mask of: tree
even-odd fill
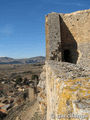
[[[21,78],[20,76],[16,78],[16,84],[19,84],[20,85],[22,81],[22,76]]]
[[[33,80],[37,80],[38,82],[39,78],[38,75],[32,75],[31,79]]]
[[[26,78],[24,78],[24,82],[23,82],[25,85],[29,85],[29,80]]]

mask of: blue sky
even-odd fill
[[[90,0],[0,0],[0,56],[6,56],[16,58],[22,58],[38,56],[45,56],[45,15],[46,15],[51,12],[66,13],[68,13],[73,12],[78,10],[89,9],[90,7]]]

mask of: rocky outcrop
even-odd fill
[[[38,90],[41,92],[38,94],[39,108],[40,112],[44,115],[46,114],[47,104],[47,100],[46,93],[47,95],[46,90],[46,65],[44,65],[43,70],[43,71],[40,76],[40,81],[38,85]]]

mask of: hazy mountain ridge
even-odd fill
[[[0,64],[25,64],[38,63],[44,63],[45,61],[45,57],[41,56],[36,57],[28,58],[16,59],[8,57],[0,57]]]

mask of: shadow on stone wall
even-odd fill
[[[60,15],[60,22],[61,36],[61,45],[62,51],[61,52],[62,56],[61,54],[62,58],[62,61],[67,62],[73,63],[76,64],[78,59],[79,54],[77,50],[78,46],[77,47],[77,43],[72,34],[65,23],[61,17]]]

